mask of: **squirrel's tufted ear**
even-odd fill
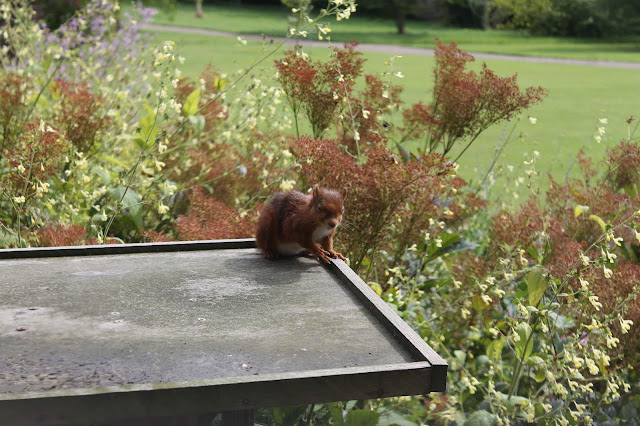
[[[312,193],[312,198],[316,199],[317,198],[320,196],[320,189],[318,185],[316,185],[318,184],[314,185]]]
[[[343,200],[345,200],[349,192],[347,187],[344,187],[340,192],[340,194]]]

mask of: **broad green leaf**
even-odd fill
[[[531,326],[527,323],[520,323],[515,330],[520,338],[518,342],[515,342],[515,349],[519,359],[527,359],[531,353],[533,346],[533,339],[528,340],[532,333]]]
[[[156,124],[156,115],[152,108],[146,103],[145,104],[144,108],[147,114],[140,119],[138,123],[140,130],[136,135],[135,141],[139,147],[147,149],[149,145],[154,143],[157,136],[158,131],[158,127]]]
[[[527,284],[529,305],[536,307],[539,302],[542,298],[549,284],[547,280],[543,276],[543,269],[539,266],[535,266],[527,275],[525,279]]]
[[[606,225],[604,221],[598,216],[593,214],[589,216],[589,219],[593,220],[597,222],[601,228],[603,232],[606,232]]]
[[[549,312],[549,316],[552,321],[552,324],[556,327],[560,329],[568,329],[574,327],[575,321],[573,318],[562,315],[560,315],[555,312]]]
[[[221,78],[218,76],[216,76],[214,80],[214,84],[219,91],[223,91],[227,83],[227,79]]]
[[[125,169],[129,169],[129,166],[125,163],[119,159],[115,157],[111,156],[106,156],[105,159],[109,162],[113,164],[117,165]]]
[[[378,421],[377,426],[418,426],[415,422],[405,419],[401,414],[391,410],[383,409],[383,410]]]
[[[378,296],[381,296],[382,294],[382,290],[381,286],[377,283],[373,282],[370,282],[369,285],[371,289],[375,291]]]
[[[296,406],[278,407],[272,409],[272,413],[274,421],[277,425],[281,425],[285,426],[288,425],[297,424],[298,419],[306,412],[307,406],[305,405],[300,405]]]
[[[380,416],[380,413],[374,411],[368,410],[356,409],[358,410],[349,410],[347,414],[344,426],[367,426],[376,425]]]
[[[502,338],[497,340],[492,341],[487,347],[486,351],[486,355],[496,364],[501,364],[501,354],[504,347],[506,341],[505,338]]]
[[[485,410],[480,410],[472,413],[467,419],[464,424],[464,426],[493,426],[497,424],[497,417],[493,414],[490,413]]]
[[[335,425],[339,426],[343,426],[344,424],[343,411],[342,404],[338,402],[334,402],[332,403],[328,403],[327,406],[329,410],[332,419]]]
[[[496,396],[510,409],[515,409],[527,406],[530,402],[530,400],[524,397],[512,395],[510,399],[507,394],[500,392],[496,392]]]
[[[141,197],[133,190],[131,188],[127,189],[124,187],[117,187],[109,191],[112,198],[118,200],[122,200],[122,208],[121,213],[124,219],[130,222],[130,224],[138,230],[142,228],[143,224],[142,203]]]
[[[450,366],[451,370],[457,370],[463,367],[466,361],[466,356],[467,356],[465,352],[460,350],[455,350],[454,353],[454,360],[452,361]]]
[[[193,115],[197,112],[200,99],[200,95],[201,91],[199,87],[192,92],[191,92],[187,98],[182,108],[184,115],[188,117]]]
[[[490,305],[486,304],[484,300],[479,296],[477,295],[473,297],[472,301],[472,305],[473,307],[477,312],[481,312],[489,308]]]
[[[541,357],[537,356],[530,356],[526,363],[533,368],[534,372],[533,376],[535,381],[539,383],[543,382],[546,378],[546,366],[544,361]]]

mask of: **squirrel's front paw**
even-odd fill
[[[325,263],[330,263],[329,257],[331,256],[331,253],[319,247],[319,250],[314,254],[316,254],[316,258],[319,262],[321,260]]]
[[[332,250],[329,250],[328,252],[331,257],[334,258],[338,258],[344,261],[346,261],[346,258],[340,253],[336,252]]]

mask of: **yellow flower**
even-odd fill
[[[612,348],[616,347],[620,340],[610,334],[609,334],[606,339],[606,343],[608,348]]]
[[[530,116],[529,115],[529,120],[531,123],[532,124],[536,124],[537,120],[538,119]]]
[[[20,196],[18,197],[14,197],[12,198],[13,202],[17,204],[21,204],[25,202],[26,200],[24,196]]]
[[[612,270],[607,268],[607,267],[603,265],[603,271],[606,279],[607,278],[611,278],[612,276]]]
[[[158,209],[157,209],[159,214],[164,214],[168,212],[169,211],[169,207],[168,206],[161,203],[158,207]]]
[[[602,306],[602,304],[598,301],[599,299],[599,297],[595,295],[591,295],[593,296],[589,296],[589,301],[596,310],[599,311]]]
[[[584,266],[589,266],[590,259],[583,253],[580,253],[580,259],[582,262]]]
[[[622,331],[623,335],[624,334],[628,333],[631,328],[632,324],[633,326],[633,321],[629,320],[625,320],[622,318],[620,318],[620,324]]]
[[[295,180],[283,180],[280,185],[280,189],[283,191],[288,191],[292,190],[296,182]]]
[[[586,291],[587,289],[588,291],[589,282],[581,277],[578,277],[581,285],[582,289]]]

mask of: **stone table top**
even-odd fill
[[[247,241],[231,248],[223,243],[209,242],[186,244],[130,245],[136,250],[94,248],[95,255],[80,251],[33,251],[21,259],[17,250],[0,251],[0,411],[15,404],[55,402],[76,395],[73,405],[91,406],[89,397],[139,395],[163,391],[208,394],[210,408],[240,409],[249,407],[292,404],[305,400],[325,400],[337,391],[326,377],[357,377],[375,374],[372,396],[415,393],[415,389],[380,389],[381,372],[414,370],[428,372],[423,379],[421,392],[444,389],[447,365],[384,304],[341,260],[328,267],[303,256],[269,262]],[[312,380],[308,386],[326,383],[327,392],[311,389],[306,397],[297,389],[288,401],[272,400],[269,392],[288,392],[286,384],[297,381]],[[438,368],[437,380],[431,380],[434,366]],[[145,408],[129,414],[145,415]],[[236,400],[226,400],[237,392]]]

